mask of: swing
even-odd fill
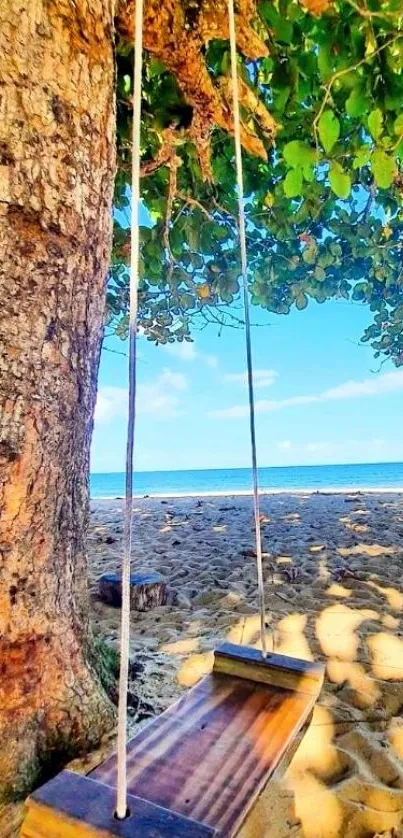
[[[27,801],[27,815],[21,830],[21,838],[113,838],[235,838],[247,838],[249,813],[274,774],[282,772],[292,757],[309,722],[323,683],[324,668],[321,664],[267,652],[255,432],[255,427],[247,269],[239,105],[237,80],[235,24],[233,0],[228,0],[241,258],[245,320],[258,585],[260,613],[260,635],[262,650],[225,643],[215,651],[213,670],[163,714],[151,722],[130,741],[126,740],[127,687],[129,661],[130,567],[132,519],[132,491],[138,267],[139,244],[138,219],[140,172],[140,121],[143,2],[138,0],[136,4],[132,186],[132,216],[129,353],[129,415],[126,472],[126,506],[122,586],[121,663],[119,688],[118,751],[85,777],[65,770],[34,793]]]

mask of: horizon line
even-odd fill
[[[345,466],[355,467],[369,465],[375,466],[380,465],[403,465],[403,461],[399,460],[377,460],[373,461],[350,462],[338,463],[316,463],[273,465],[262,465],[258,466],[258,471],[265,469],[283,469],[306,468],[347,467]],[[251,465],[243,466],[231,466],[200,468],[183,468],[149,469],[133,470],[133,474],[177,473],[194,471],[201,472],[224,471],[236,471],[251,470]],[[90,471],[90,476],[116,474],[125,474],[125,470],[115,471]]]

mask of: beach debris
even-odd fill
[[[248,548],[244,550],[242,550],[240,551],[242,556],[246,558],[256,558],[256,551],[252,548]]]
[[[167,586],[165,581],[159,573],[153,571],[149,573],[139,573],[131,574],[130,581],[130,604],[132,610],[141,611],[147,611],[153,608],[165,604],[167,599]],[[99,595],[102,600],[111,606],[120,607],[122,599],[122,590],[121,575],[114,573],[106,573],[101,576],[99,580]]]
[[[348,568],[341,566],[337,566],[339,567],[334,568],[333,574],[335,581],[339,582],[349,578],[355,579],[356,577],[354,572]]]
[[[215,577],[213,579],[214,584],[218,587],[222,589],[226,590],[228,586],[228,584],[225,580],[225,582],[221,581]]]
[[[292,583],[298,581],[300,577],[300,569],[294,566],[285,566],[283,570],[284,575],[289,583]]]
[[[274,592],[277,597],[278,597],[285,602],[288,603],[290,602],[290,598],[286,596],[279,592],[280,591],[275,590]]]

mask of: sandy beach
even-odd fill
[[[326,682],[309,731],[283,780],[276,783],[254,813],[254,835],[270,838],[367,838],[374,835],[403,836],[403,619],[403,495],[398,493],[300,494],[264,496],[261,501],[269,649],[326,662]],[[159,569],[169,584],[168,604],[145,614],[133,613],[131,636],[132,675],[129,726],[131,732],[161,711],[212,667],[212,649],[224,639],[258,646],[259,634],[251,498],[242,496],[193,498],[146,498],[135,501],[134,562],[136,569]],[[117,647],[120,611],[99,602],[96,584],[101,573],[119,569],[123,527],[122,500],[93,501],[89,549],[93,623],[96,634]]]

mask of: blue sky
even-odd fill
[[[311,303],[305,311],[278,316],[252,308],[253,336],[257,417],[258,458],[261,466],[277,465],[403,461],[403,372],[386,363],[380,370],[370,347],[359,345],[359,338],[371,317],[368,307],[335,300],[322,305]],[[238,467],[248,466],[250,459],[243,331],[232,328],[223,329],[221,337],[213,326],[194,333],[195,343],[158,348],[140,337],[138,349],[138,413],[135,461],[137,470],[159,470]],[[125,344],[116,339],[107,339],[102,354],[92,456],[92,472],[124,471],[127,395],[127,361]]]

